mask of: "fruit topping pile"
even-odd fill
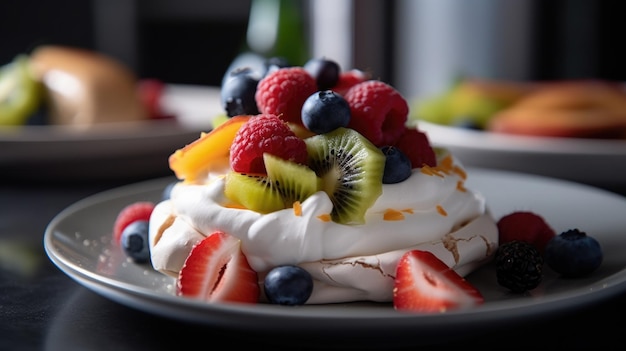
[[[322,220],[345,225],[361,225],[365,223],[365,213],[382,193],[384,184],[401,183],[417,169],[447,172],[443,167],[438,167],[436,154],[426,135],[417,128],[407,126],[408,103],[393,87],[358,70],[342,72],[335,62],[324,58],[311,60],[303,68],[270,64],[262,76],[246,68],[235,69],[226,76],[222,88],[222,100],[227,116],[213,130],[171,154],[168,163],[181,184],[205,184],[216,176],[224,180],[224,206],[265,213],[292,208],[296,216],[301,213],[301,203],[316,192],[325,191],[333,205],[332,213]],[[231,301],[249,303],[264,302],[281,305],[301,305],[306,303],[313,289],[313,281],[310,274],[299,266],[289,265],[274,267],[263,277],[252,269],[236,238],[217,229],[197,243],[190,252],[176,280],[176,294],[212,302]],[[549,265],[565,275],[574,276],[563,267],[577,266],[570,262],[572,255],[590,255],[595,248],[592,244],[578,245],[583,240],[570,234],[558,236],[537,214],[519,212],[501,219],[498,224],[501,248],[496,254],[499,283],[514,291],[528,291],[540,283],[544,251]],[[405,253],[397,264],[393,294],[393,305],[396,310],[426,313],[434,313],[480,305],[485,301],[478,289],[429,251],[412,250]],[[114,239],[137,264],[145,262],[145,251],[149,249],[145,222],[155,205],[145,202],[139,202],[122,209],[114,225]],[[589,273],[591,262],[575,268],[577,273]],[[536,267],[534,275],[522,270],[530,265]]]
[[[202,183],[211,172],[222,172],[226,174],[225,196],[232,202],[226,205],[266,213],[296,206],[312,194],[320,190],[325,191],[333,202],[334,207],[329,219],[342,224],[363,224],[365,213],[381,194],[383,184],[398,183],[408,178],[413,169],[437,166],[435,153],[426,135],[416,128],[407,126],[408,104],[401,94],[388,84],[381,81],[369,79],[368,75],[356,70],[342,72],[337,63],[328,59],[312,59],[303,67],[295,67],[270,65],[264,76],[258,78],[258,72],[245,68],[236,69],[226,76],[222,89],[222,101],[228,117],[212,131],[172,154],[168,162],[178,178],[188,183]]]

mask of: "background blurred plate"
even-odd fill
[[[446,147],[459,158],[465,166],[470,166],[515,171],[554,177],[588,184],[616,191],[626,190],[626,140],[609,140],[519,136],[499,134],[434,124],[422,120],[418,122],[419,129],[425,131],[433,145]]]
[[[213,87],[182,85],[168,85],[162,101],[164,111],[177,115],[177,120],[155,120],[101,125],[85,130],[79,130],[66,126],[28,126],[0,129],[0,166],[2,170],[0,177],[6,179],[68,181],[73,182],[103,180],[130,180],[172,175],[167,162],[169,155],[174,151],[198,138],[201,132],[210,130],[212,117],[222,112],[220,101],[219,88]]]

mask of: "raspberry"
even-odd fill
[[[154,119],[161,119],[174,118],[174,115],[166,113],[162,110],[161,104],[165,91],[165,85],[161,80],[152,78],[145,78],[138,81],[137,90],[139,97],[146,111],[149,118]]]
[[[405,127],[405,131],[400,137],[395,145],[399,149],[405,154],[407,155],[411,162],[412,168],[419,168],[425,165],[433,167],[437,164],[435,152],[431,146],[428,138],[426,134],[414,128]]]
[[[554,237],[557,233],[546,222],[542,217],[532,212],[524,211],[517,211],[504,216],[496,223],[499,231],[499,243],[502,244],[515,240],[519,240],[527,242],[535,246],[539,252],[543,254],[548,241]]]
[[[114,222],[113,233],[113,238],[116,243],[120,243],[123,230],[130,224],[136,221],[141,220],[148,221],[155,206],[154,202],[144,201],[140,201],[138,202],[132,203],[123,208],[118,214]]]
[[[275,70],[267,74],[258,84],[255,98],[259,111],[264,114],[273,114],[281,118],[286,121],[302,125],[301,116],[301,109],[306,99],[312,94],[317,91],[317,84],[314,78],[302,67],[288,67]]]
[[[353,86],[345,95],[345,99],[349,103],[351,110],[351,119],[348,127],[354,129],[371,141],[372,143],[378,147],[395,144],[404,131],[409,109],[407,102],[398,91],[391,86],[381,81],[371,80]]]
[[[263,159],[263,153],[269,153],[287,160],[302,164],[307,164],[308,155],[305,142],[301,138],[297,137],[284,120],[273,114],[259,114],[251,119],[240,127],[231,145],[230,152],[230,159],[231,167],[235,172],[245,173],[266,174],[265,165]]]
[[[344,96],[351,87],[357,84],[361,83],[370,79],[371,75],[369,73],[356,69],[340,73],[338,82],[336,84],[331,90],[332,90],[343,96]]]

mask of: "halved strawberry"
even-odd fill
[[[393,295],[393,305],[396,310],[430,313],[447,311],[453,309],[466,308],[482,304],[485,300],[479,290],[448,266],[431,252],[419,250],[413,250],[405,253],[397,264]]]
[[[211,302],[219,302],[223,301],[249,303],[256,303],[259,297],[260,289],[258,283],[258,275],[250,266],[240,247],[240,240],[235,237],[220,231],[216,231],[202,240],[193,247],[180,272],[177,281],[177,295],[191,297]]]
[[[124,229],[131,223],[138,220],[149,220],[151,214],[155,206],[154,202],[146,201],[137,201],[139,202],[132,203],[124,207],[118,214],[114,222],[113,231],[113,238],[116,243],[120,243],[121,235]]]

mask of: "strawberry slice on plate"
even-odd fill
[[[193,247],[180,272],[177,281],[177,295],[190,297],[210,302],[231,302],[254,303],[258,301],[260,290],[258,283],[258,275],[250,266],[240,247],[240,240],[235,237],[220,231],[216,231],[199,242]]]
[[[393,305],[396,310],[428,313],[443,312],[454,309],[466,308],[479,305],[485,302],[481,292],[455,271],[449,267],[431,252],[419,250],[413,250],[405,253],[397,264],[393,295]]]

